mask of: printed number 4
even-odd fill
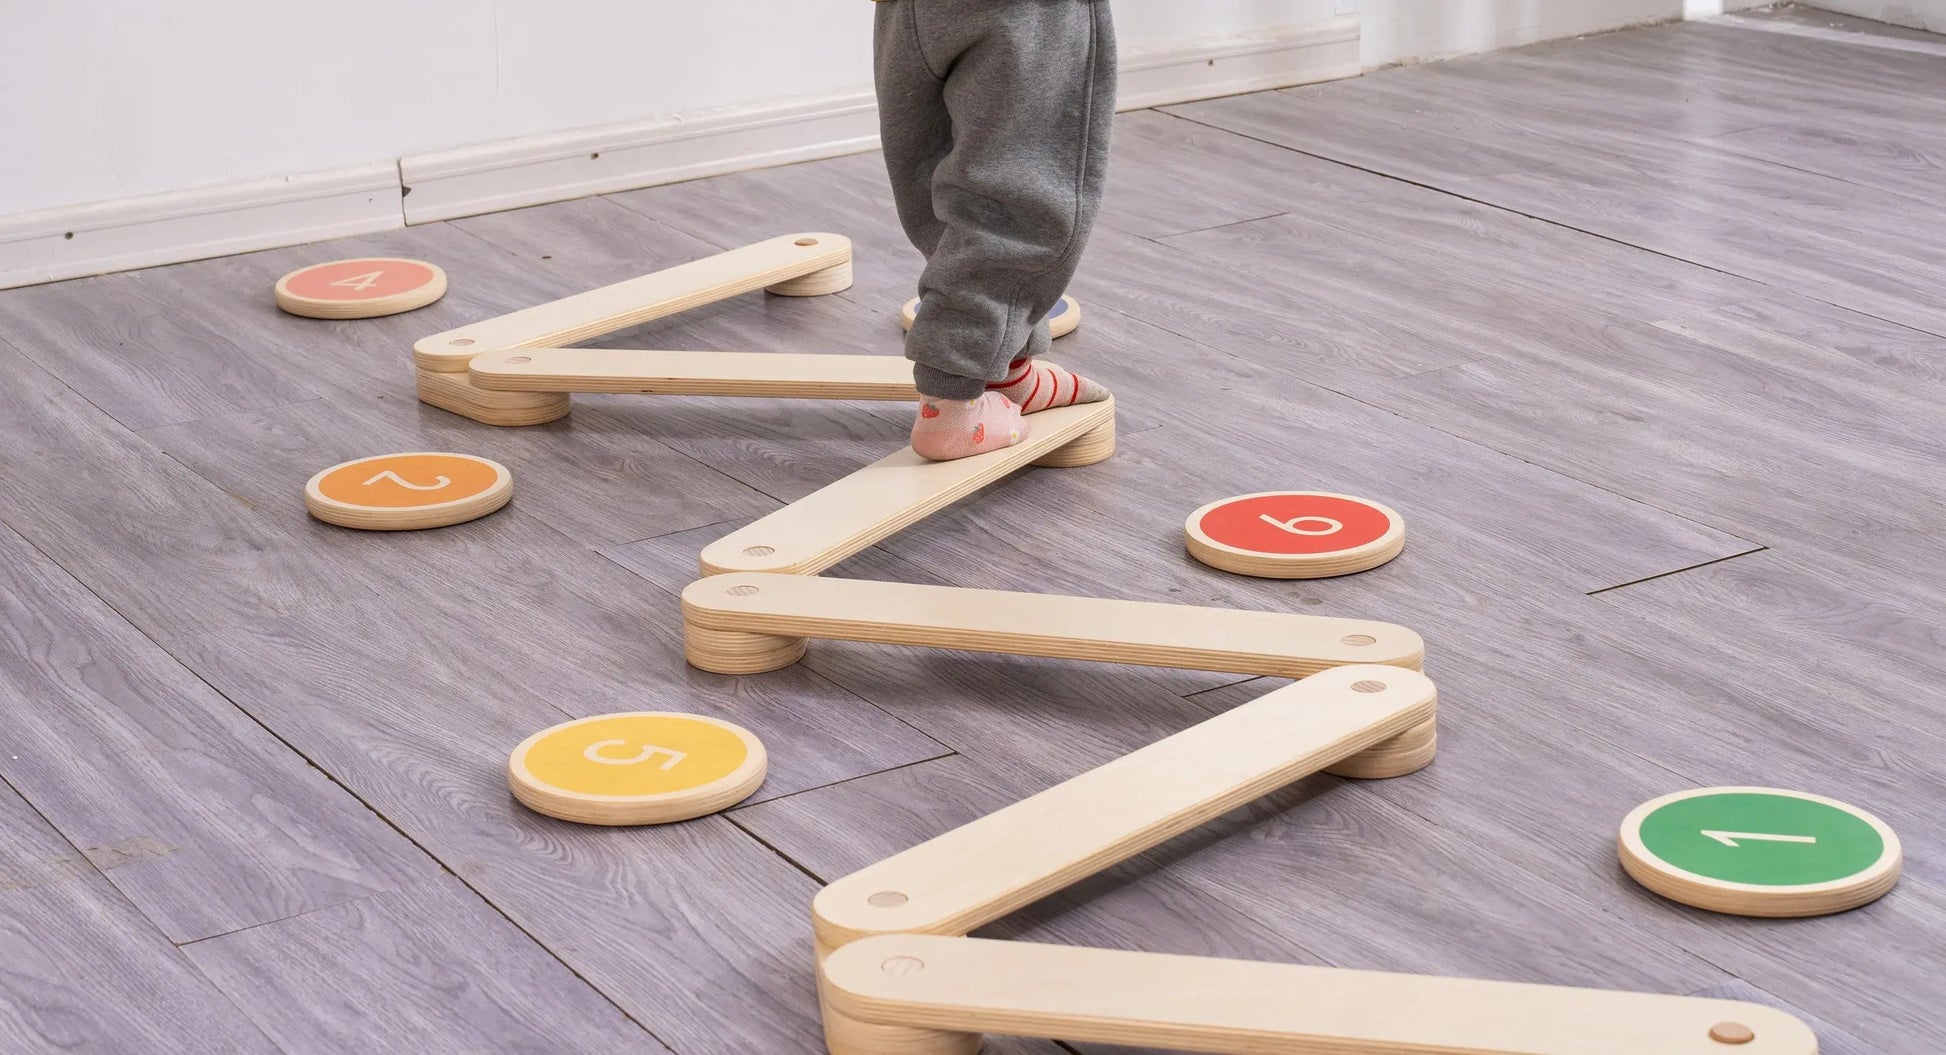
[[[623,745],[627,742],[618,738],[594,742],[584,749],[584,757],[593,762],[614,765],[631,765],[650,761],[657,753],[672,756],[658,768],[664,771],[670,770],[686,758],[686,753],[649,744],[643,745],[633,757],[623,758],[608,757],[601,754],[601,749],[610,746]]]
[[[334,281],[329,285],[347,287],[356,291],[363,291],[378,283],[383,274],[383,270],[376,270],[364,274],[352,276]]]

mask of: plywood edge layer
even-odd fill
[[[474,385],[483,390],[518,392],[651,394],[787,398],[917,401],[910,362],[893,356],[562,348],[502,349],[475,357],[468,368]]]
[[[770,239],[596,289],[428,336],[414,344],[414,357],[421,369],[463,373],[474,355],[510,348],[569,345],[634,325],[831,268],[850,266],[852,244],[845,236],[824,232],[804,232]]]
[[[829,1010],[863,1023],[1188,1050],[1326,1055],[1639,1055],[1815,1055],[1818,1042],[1809,1027],[1784,1011],[1748,1002],[1552,986],[925,935],[891,935],[865,939],[835,952],[823,963],[823,990]],[[1731,1045],[1711,1038],[1728,1023],[1744,1026],[1754,1038]]]
[[[1437,689],[1423,674],[1391,667],[1362,665],[1338,668],[1281,688],[831,883],[813,899],[813,921],[819,945],[833,949],[870,934],[900,932],[961,935],[1241,805],[1434,718]]]
[[[810,637],[1301,678],[1331,667],[1362,663],[1418,668],[1424,641],[1410,628],[1376,621],[1120,600],[763,573],[738,573],[706,577],[691,584],[681,595],[685,620],[691,627],[789,637]]]

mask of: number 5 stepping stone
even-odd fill
[[[509,779],[514,797],[534,811],[574,822],[604,825],[660,824],[689,819],[728,808],[752,794],[764,780],[768,760],[763,746],[753,734],[738,725],[705,716],[667,712],[631,712],[590,717],[555,726],[530,736],[510,754]]]
[[[764,573],[741,573],[709,577],[690,584],[682,593],[687,661],[715,673],[748,674],[780,669],[801,659],[809,637],[1300,678],[1334,666],[1372,662],[1418,669],[1424,653],[1420,636],[1406,627],[1372,621],[1131,601]]]
[[[321,470],[306,485],[306,507],[315,518],[339,526],[369,530],[410,530],[448,526],[476,519],[502,508],[511,497],[512,479],[506,467],[494,461],[467,455],[441,452],[409,452],[359,459]]]

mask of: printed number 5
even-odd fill
[[[670,759],[659,767],[663,771],[670,770],[686,758],[686,753],[649,744],[644,744],[633,757],[625,758],[608,757],[601,754],[601,748],[612,746],[623,745],[627,742],[621,739],[611,739],[594,742],[584,749],[584,757],[593,762],[615,765],[632,765],[648,761],[658,754],[671,755]]]

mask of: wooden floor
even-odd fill
[[[1946,40],[1803,13],[1656,27],[1121,117],[1110,199],[1076,288],[1088,315],[1060,355],[1113,387],[1124,410],[1119,456],[1097,467],[1024,473],[842,565],[835,574],[1383,618],[1421,631],[1442,697],[1441,756],[1422,775],[1373,785],[1315,778],[991,928],[993,934],[1132,948],[1765,999],[1825,1022],[1826,1053],[1946,1051],[1946,727]],[[857,241],[857,285],[834,298],[739,298],[611,338],[619,346],[899,354],[898,314],[919,262],[899,233],[877,155],[861,155],[270,252],[0,293],[0,777],[0,1052],[817,1052],[808,904],[820,883],[1272,688],[1213,675],[826,642],[787,672],[729,679],[684,666],[676,599],[705,543],[905,443],[905,406],[583,396],[567,421],[500,431],[416,404],[407,352],[415,337],[790,230],[839,230]],[[1620,873],[1613,844],[1620,817],[1647,798],[1692,785],[1753,783],[1832,794],[1878,812],[1904,836],[1907,876],[1885,901],[1837,918],[1767,923],[1692,912],[1649,896]],[[657,830],[598,830],[541,819],[511,801],[503,765],[520,738],[568,717],[625,709],[691,709],[746,723],[768,743],[773,769],[758,797],[731,813]],[[1412,540],[1396,563],[1344,581],[1243,580],[1192,564],[1180,550],[1182,517],[1209,498],[1286,486],[1355,492],[1403,511]],[[501,459],[517,474],[512,507],[473,525],[409,536],[357,534],[306,519],[301,481],[332,462],[397,449],[453,449]],[[300,264],[362,253],[426,257],[449,271],[452,291],[435,306],[387,320],[324,323],[279,314],[270,285]],[[994,1052],[1054,1052],[1056,1044],[997,1040]]]

